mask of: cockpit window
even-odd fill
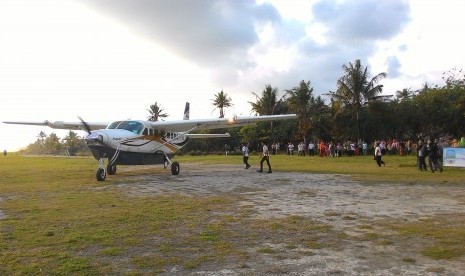
[[[107,126],[107,129],[116,129],[119,124],[121,124],[122,121],[117,121],[113,122]]]
[[[112,123],[106,128],[109,129],[122,129],[130,131],[136,134],[141,134],[144,129],[144,125],[142,123],[135,121],[117,121]]]

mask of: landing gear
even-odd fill
[[[115,174],[117,169],[116,164],[115,164],[120,152],[120,150],[118,147],[117,149],[111,158],[112,159],[108,158],[108,164],[105,168],[105,158],[103,157],[107,157],[107,154],[101,153],[103,154],[99,154],[99,167],[96,173],[96,177],[97,181],[104,181],[106,178],[107,172],[110,176]]]
[[[173,162],[171,165],[171,169],[172,175],[178,175],[180,171],[180,166],[178,162]]]
[[[110,175],[114,175],[116,172],[117,168],[115,164],[111,165],[112,164],[108,164],[107,167],[107,173]]]
[[[176,162],[171,162],[171,161],[167,155],[164,155],[164,166],[165,170],[170,164],[170,167],[172,175],[178,175],[180,171],[180,167],[179,163],[175,161]]]
[[[104,158],[100,158],[99,161],[99,167],[96,173],[96,177],[97,181],[104,181],[106,178],[107,173],[110,175],[114,175],[116,172],[117,168],[115,164],[108,164],[105,170],[104,162]]]
[[[104,181],[106,178],[107,171],[105,169],[105,160],[102,156],[99,160],[99,167],[96,173],[96,177],[97,181]],[[115,168],[115,173],[116,171],[116,166]]]
[[[106,173],[105,169],[101,168],[100,167],[97,171],[96,176],[97,181],[104,181],[106,177]]]

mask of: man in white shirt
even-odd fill
[[[310,156],[314,156],[315,152],[314,153],[315,148],[315,144],[312,142],[310,142],[308,146],[309,154]]]
[[[248,164],[249,154],[248,144],[246,143],[244,143],[242,147],[243,158],[243,162],[246,166],[245,169],[249,169],[251,167],[249,163]]]
[[[263,164],[266,160],[269,169],[268,169],[267,173],[272,173],[272,171],[269,160],[269,151],[267,146],[265,142],[263,140],[261,143],[262,145],[263,154],[262,152],[262,158],[260,162],[260,170],[259,168],[258,172],[263,172]]]

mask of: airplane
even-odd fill
[[[275,115],[205,119],[189,119],[190,107],[188,101],[185,107],[183,120],[167,121],[121,120],[110,122],[87,122],[78,116],[80,122],[49,121],[37,122],[21,122],[7,121],[2,123],[11,124],[46,126],[55,129],[82,130],[88,133],[84,141],[99,164],[96,174],[97,181],[104,181],[108,175],[115,175],[118,165],[146,165],[163,164],[165,169],[170,166],[172,175],[178,175],[180,171],[180,166],[178,162],[170,162],[176,153],[184,147],[190,139],[207,138],[218,138],[229,137],[229,133],[219,134],[194,134],[193,131],[238,127],[245,126],[256,122],[294,119],[298,118],[296,114]],[[105,159],[109,161],[105,167]]]

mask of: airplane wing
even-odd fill
[[[230,136],[230,134],[229,133],[221,134],[193,134],[187,133],[189,134],[185,134],[186,137],[194,139],[212,138],[229,138]]]
[[[161,121],[151,122],[151,124],[154,128],[168,132],[188,132],[198,130],[204,130],[225,128],[238,127],[248,125],[256,122],[271,121],[293,119],[297,118],[297,114],[287,114],[285,115],[271,115],[263,116],[241,117],[226,118],[206,119],[192,119],[188,120],[168,121]]]
[[[167,132],[184,132],[188,133],[197,130],[204,130],[237,127],[248,125],[256,122],[294,119],[298,118],[296,114],[288,114],[284,115],[270,115],[262,116],[240,117],[227,118],[205,119],[176,120],[174,121],[163,121],[149,122],[155,129]],[[74,122],[56,121],[52,122],[47,120],[42,122],[35,122],[7,121],[2,123],[11,124],[44,126],[56,129],[80,130],[87,131],[87,129],[83,122]],[[91,130],[105,129],[109,123],[109,122],[85,122]],[[199,136],[192,135],[191,138],[203,138]]]
[[[51,128],[58,129],[80,130],[87,131],[86,127],[85,126],[82,122],[69,122],[59,121],[51,122],[47,120],[46,121],[40,122],[16,122],[12,121],[2,122],[8,124],[30,125],[43,126],[47,126]],[[90,129],[90,130],[94,130],[103,129],[110,123],[107,122],[86,122]]]

